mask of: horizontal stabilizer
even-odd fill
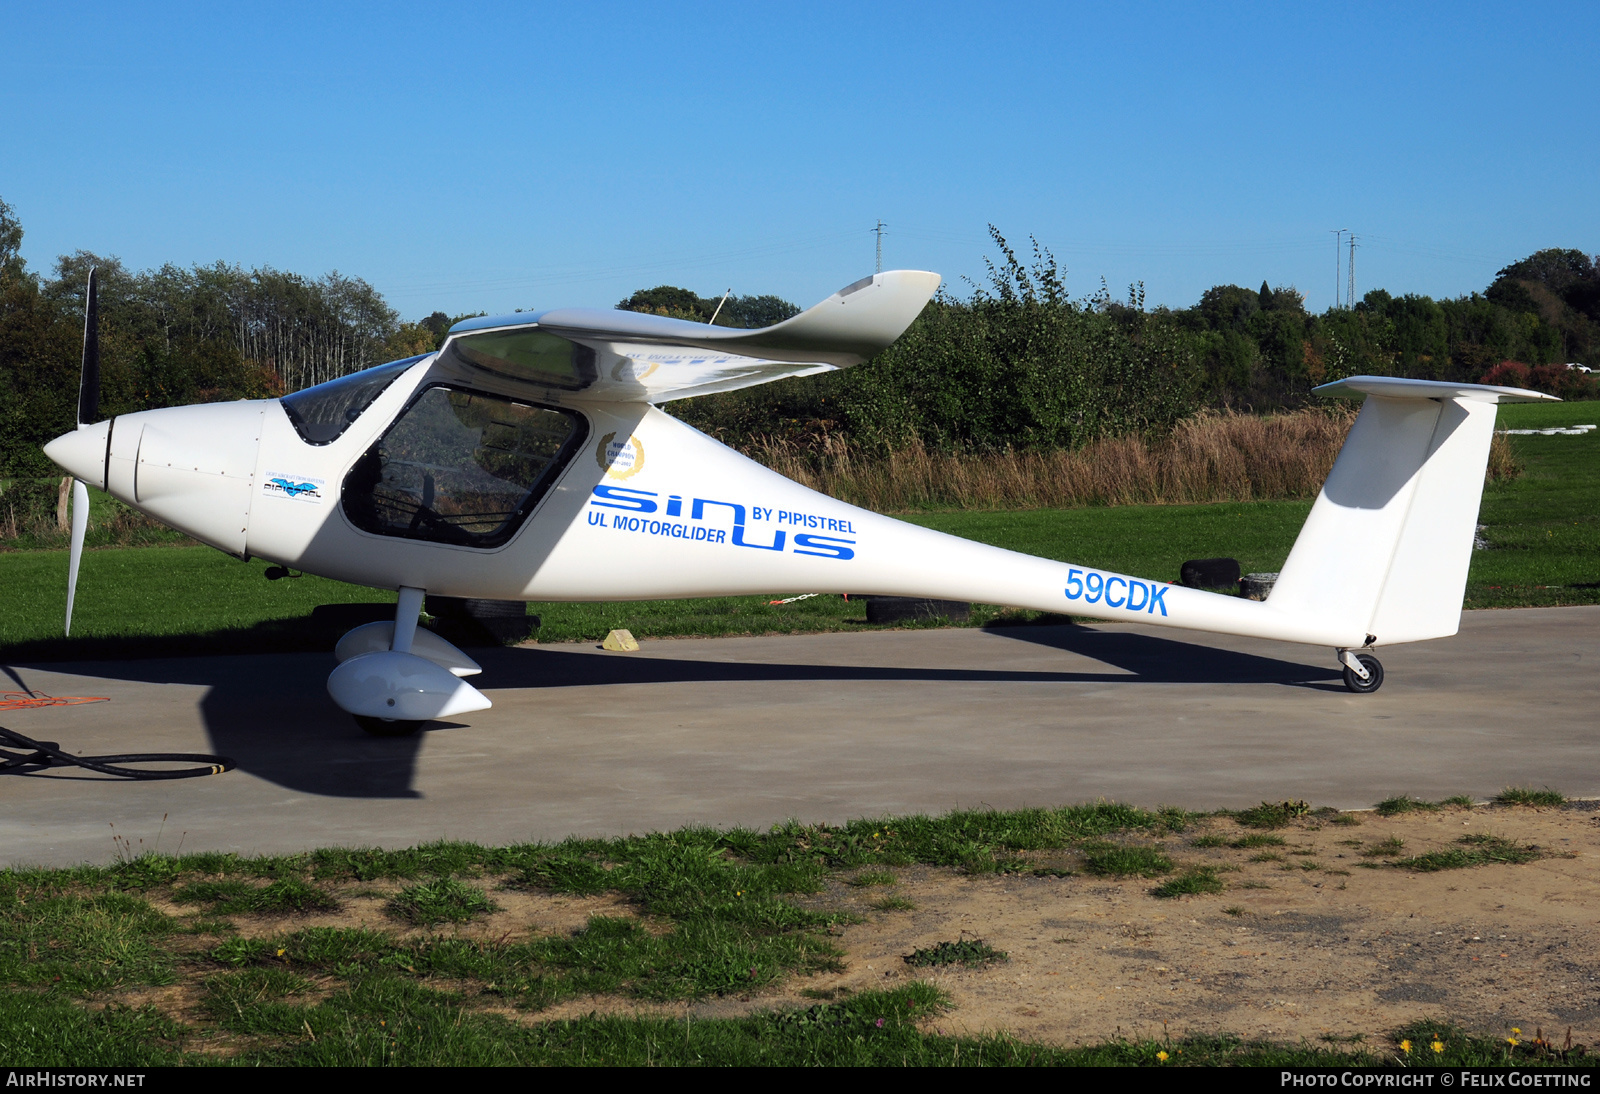
[[[1557,397],[1532,390],[1489,385],[1448,383],[1395,377],[1361,375],[1328,383],[1312,389],[1317,395],[1354,397],[1370,395],[1398,399],[1468,399],[1490,403],[1560,401]]]

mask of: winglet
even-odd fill
[[[854,282],[799,315],[761,331],[738,332],[731,341],[748,350],[757,350],[766,355],[801,353],[812,359],[842,365],[859,363],[892,344],[918,316],[943,281],[936,272],[902,270],[879,273]]]

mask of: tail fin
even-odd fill
[[[1368,644],[1406,642],[1453,635],[1458,627],[1498,402],[1554,400],[1551,396],[1522,389],[1361,376],[1318,387],[1317,393],[1368,397],[1268,599],[1273,609],[1323,620],[1339,631],[1368,635]]]

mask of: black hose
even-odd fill
[[[0,743],[32,751],[16,753],[0,747],[0,772],[57,767],[79,767],[107,775],[138,780],[162,780],[197,777],[223,773],[237,766],[232,758],[208,754],[166,753],[125,754],[94,756],[74,756],[62,751],[56,743],[36,741],[0,726]],[[159,763],[195,763],[203,766],[171,770],[151,771],[119,766],[128,763],[136,764]]]

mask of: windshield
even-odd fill
[[[424,354],[357,372],[283,397],[281,403],[302,440],[311,445],[326,445],[337,439],[401,374],[428,355]]]

